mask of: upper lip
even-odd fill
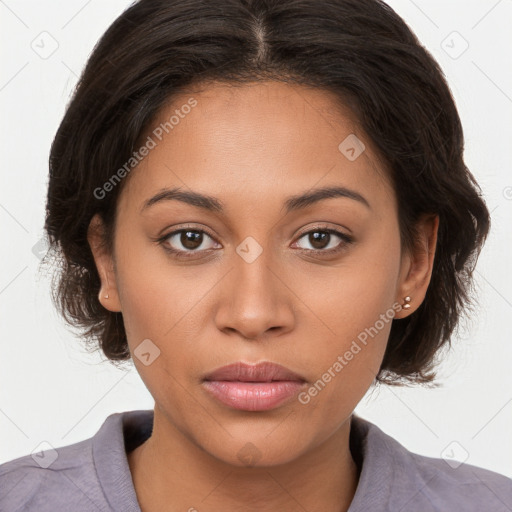
[[[218,380],[229,381],[254,382],[289,381],[306,381],[303,377],[283,366],[272,362],[264,362],[252,365],[240,361],[229,365],[218,368],[205,376],[204,380],[211,381]]]

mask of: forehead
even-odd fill
[[[261,82],[234,86],[230,84],[212,83],[176,96],[162,109],[147,129],[142,141],[152,140],[154,146],[131,173],[119,202],[141,208],[146,199],[164,188],[181,187],[221,198],[227,204],[238,203],[247,205],[247,198],[256,201],[253,206],[257,207],[257,199],[292,195],[310,188],[338,184],[364,191],[365,195],[393,195],[386,175],[370,140],[365,136],[352,112],[337,100],[335,96],[323,90],[278,82]]]

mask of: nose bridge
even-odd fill
[[[235,282],[236,293],[239,301],[243,299],[249,301],[253,298],[258,301],[266,296],[267,301],[274,301],[273,296],[276,292],[275,285],[277,260],[275,256],[271,233],[252,229],[253,236],[247,234],[235,248],[235,254],[233,254],[233,263],[235,267],[232,278]],[[247,291],[251,291],[251,294],[244,294],[244,287]]]
[[[256,338],[272,328],[289,328],[293,319],[293,310],[290,304],[286,286],[281,282],[275,260],[270,250],[265,250],[254,238],[247,237],[236,249],[233,259],[234,268],[229,274],[228,295],[223,295],[226,299],[217,312],[217,323],[219,329],[234,329],[247,338]]]
[[[235,262],[235,268],[233,274],[233,279],[236,285],[236,293],[242,296],[237,298],[251,299],[252,296],[257,300],[265,298],[266,301],[272,300],[275,293],[275,281],[277,272],[274,267],[275,263],[269,250],[260,251],[250,242],[243,242],[237,249],[237,257],[234,258]],[[244,293],[244,290],[251,293]]]

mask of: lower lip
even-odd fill
[[[235,409],[251,411],[262,411],[275,408],[296,395],[299,390],[306,383],[298,381],[249,382],[233,381],[204,381],[203,384],[206,390],[208,391],[221,402]]]

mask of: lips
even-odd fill
[[[219,368],[205,376],[202,385],[206,392],[223,404],[231,408],[246,411],[262,412],[277,408],[291,401],[306,384],[306,380],[300,375],[281,365],[269,362],[264,362],[254,365],[247,364],[240,361],[233,364]]]
[[[283,366],[272,362],[264,362],[254,365],[247,364],[240,361],[235,363],[219,368],[208,374],[204,378],[205,381],[228,381],[251,382],[293,381],[306,382],[303,377]]]

